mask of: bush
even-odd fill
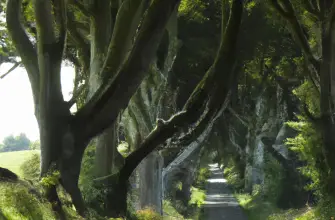
[[[136,216],[138,220],[161,220],[163,219],[161,215],[160,215],[151,208],[149,207],[142,210],[138,210],[136,213]]]
[[[190,198],[189,204],[193,204],[200,208],[203,203],[204,205],[205,198],[206,200],[206,195],[204,190],[201,190],[197,188],[192,187],[191,190],[191,200]]]
[[[238,170],[236,165],[234,164],[233,160],[230,160],[227,165],[224,169],[224,175],[227,180],[228,184],[235,190],[238,190],[243,188],[244,186],[244,179],[241,178],[241,175]]]
[[[31,156],[25,161],[24,161],[20,167],[21,170],[24,178],[31,180],[36,180],[36,182],[39,178],[40,172],[40,155],[37,153],[35,153]]]
[[[208,167],[203,167],[205,168],[200,168],[198,172],[197,177],[195,184],[198,188],[204,189],[205,187],[206,182],[209,177],[211,176],[211,172]]]

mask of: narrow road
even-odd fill
[[[248,220],[242,209],[239,205],[237,201],[234,197],[227,184],[225,179],[223,179],[223,171],[219,168],[217,164],[213,164],[209,166],[212,174],[206,185],[206,191],[207,189],[205,204],[203,205],[204,209],[204,212],[206,220]]]

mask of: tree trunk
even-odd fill
[[[123,162],[123,158],[121,154],[119,153],[117,148],[118,144],[118,139],[117,135],[118,129],[118,123],[115,123],[113,126],[108,129],[101,135],[97,139],[96,145],[95,168],[95,174],[97,178],[107,176],[113,173],[116,173],[120,167],[121,167]]]
[[[78,185],[79,178],[81,167],[82,160],[85,148],[86,148],[87,142],[83,141],[79,137],[75,138],[76,137],[75,133],[70,136],[69,132],[67,136],[69,139],[65,140],[67,144],[63,146],[68,148],[72,146],[72,153],[68,152],[67,154],[63,154],[60,160],[59,167],[60,172],[61,176],[60,182],[64,188],[70,195],[73,203],[77,211],[81,216],[85,216],[86,212],[86,207]],[[73,145],[68,144],[70,143]]]
[[[161,190],[162,182],[162,177],[163,159],[161,155],[156,151],[154,151],[142,161],[140,168],[140,208],[152,207],[157,213],[162,213],[162,188]]]
[[[245,162],[246,166],[245,171],[245,183],[244,188],[246,192],[251,193],[252,191],[253,184],[252,181],[253,158],[252,153],[252,146],[254,143],[254,135],[250,127],[248,130],[248,132],[246,138],[247,139],[247,143],[245,149]]]
[[[324,23],[321,28],[322,59],[320,75],[321,96],[320,97],[320,106],[322,123],[323,151],[329,171],[330,171],[327,182],[327,187],[331,195],[335,195],[335,137],[335,123],[333,114],[334,106],[334,97],[331,96],[332,87],[334,87],[331,80],[332,52],[331,44],[332,42],[331,35],[331,31],[327,29],[326,25]]]

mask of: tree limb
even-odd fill
[[[329,26],[328,28],[330,31],[333,26],[335,19],[335,1],[333,1],[331,8],[331,10],[329,16]]]
[[[125,159],[125,165],[121,168],[120,173],[120,179],[127,180],[133,171],[146,155],[153,151],[157,146],[163,143],[175,133],[185,121],[187,118],[187,112],[183,111],[174,115],[167,121],[162,120],[158,120],[156,127],[145,139],[140,146]]]
[[[85,85],[83,85],[77,89],[69,101],[67,101],[67,104],[69,109],[76,103],[78,98],[82,93],[85,89]]]
[[[242,119],[240,115],[236,112],[235,111],[233,108],[229,107],[228,106],[228,110],[238,119],[239,119],[239,120],[244,126],[248,128],[249,126],[248,122],[247,122],[243,119]]]
[[[2,79],[12,72],[13,71],[18,67],[20,66],[21,62],[16,62],[7,72],[0,76],[0,79]]]
[[[133,48],[127,59],[113,79],[109,81],[107,85],[102,85],[85,106],[78,111],[75,117],[75,123],[78,123],[80,127],[84,126],[84,132],[86,137],[89,138],[99,134],[112,123],[117,117],[120,111],[126,107],[130,99],[139,86],[146,74],[150,63],[158,47],[159,42],[167,22],[175,7],[179,4],[180,0],[156,0],[150,6],[144,19],[142,27],[139,32],[134,44]]]
[[[31,84],[34,100],[35,103],[38,103],[38,99],[40,87],[40,81],[38,65],[37,57],[37,53],[32,43],[29,39],[20,21],[21,11],[21,6],[22,0],[8,0],[6,8],[6,18],[7,28],[11,37],[13,43],[17,51],[20,56],[25,67],[27,71]]]
[[[84,4],[83,4],[77,0],[69,0],[69,3],[73,5],[79,9],[84,15],[88,17],[93,16],[93,14],[90,10],[86,8]]]
[[[87,44],[87,39],[79,33],[78,29],[77,31],[78,22],[75,21],[74,15],[70,12],[68,11],[67,15],[68,21],[67,25],[69,34],[69,37],[72,43],[75,44],[78,49],[78,52],[80,60],[84,70],[88,70],[89,69],[90,59],[90,47],[88,43]]]
[[[234,134],[233,133],[231,126],[227,128],[230,130],[228,132],[229,140],[233,145],[236,149],[240,156],[244,158],[245,157],[245,153],[241,146],[237,143],[236,143]]]
[[[280,153],[275,149],[274,149],[272,145],[273,145],[274,141],[270,140],[267,139],[269,138],[263,137],[261,140],[266,148],[265,149],[282,165],[285,170],[290,171],[295,171],[295,169],[291,161],[287,159]]]
[[[320,13],[320,12],[317,8],[316,9],[313,5],[309,0],[306,0],[302,1],[302,4],[308,13],[309,12],[315,19],[320,21],[322,19]]]
[[[63,52],[65,45],[65,41],[67,29],[67,0],[57,0],[59,1],[54,1],[54,7],[55,11],[56,21],[58,25],[59,32],[59,36],[58,38],[59,44],[62,48],[59,50],[61,54],[58,55],[58,57],[62,57]]]
[[[148,0],[126,0],[122,2],[122,3],[118,11],[111,40],[108,49],[107,55],[103,66],[100,71],[100,75],[104,78],[110,79],[117,72],[124,60],[128,52],[130,51],[135,34],[144,12],[145,11]]]
[[[155,149],[159,145],[165,142],[169,138],[170,138],[180,129],[191,124],[196,116],[199,117],[199,112],[198,108],[201,101],[204,102],[207,98],[203,93],[202,88],[206,88],[210,86],[213,86],[211,78],[213,78],[224,75],[228,80],[231,76],[233,67],[234,67],[234,62],[230,62],[226,63],[225,74],[222,74],[220,67],[221,63],[219,64],[220,59],[225,59],[230,55],[234,60],[235,56],[236,40],[242,16],[243,4],[241,0],[233,0],[230,16],[226,30],[222,38],[221,46],[220,47],[217,58],[212,66],[204,78],[198,85],[185,105],[182,112],[178,113],[170,118],[167,122],[162,121],[158,121],[156,127],[142,143],[140,147],[126,158],[125,163],[120,172],[120,179],[124,181],[127,179],[143,158]],[[229,85],[223,92],[218,85],[213,92],[215,93],[208,102],[207,105],[210,109],[207,111],[211,114],[205,114],[205,119],[209,115],[211,119],[217,119],[226,107],[228,102],[227,98],[229,95]],[[219,95],[221,99],[216,99]]]
[[[296,15],[293,7],[289,0],[284,0],[281,2],[285,5],[285,9],[279,4],[278,0],[270,0],[271,5],[272,5],[277,12],[290,24],[293,35],[296,39],[297,43],[299,44],[303,51],[305,56],[310,64],[311,64],[317,73],[319,73],[320,67],[320,61],[315,58],[310,47],[306,36],[300,24]]]

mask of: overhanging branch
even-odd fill
[[[7,72],[0,76],[0,79],[2,79],[12,72],[13,71],[18,67],[20,67],[18,66],[22,63],[20,62],[18,62],[14,64]]]
[[[148,0],[135,0],[137,1],[130,0],[126,0],[122,2],[122,3],[118,11],[111,40],[108,49],[107,55],[103,66],[100,71],[100,76],[104,77],[109,79],[113,77],[113,74],[117,72],[131,48],[134,37],[141,20],[147,4]]]
[[[83,131],[86,137],[90,138],[99,134],[111,124],[113,123],[121,110],[125,109],[130,99],[137,89],[147,73],[153,56],[154,56],[168,19],[181,0],[156,0],[150,6],[144,19],[142,26],[136,39],[133,47],[127,59],[113,79],[98,89],[98,90],[87,104],[81,109],[77,113],[75,117],[75,122],[78,126],[83,127]]]
[[[183,108],[183,111],[171,117],[167,122],[161,121],[157,125],[156,127],[142,143],[140,147],[126,158],[125,163],[120,172],[120,179],[123,181],[127,180],[133,171],[142,160],[159,145],[165,142],[169,138],[170,138],[183,127],[191,125],[195,118],[200,116],[198,107],[202,100],[202,106],[204,101],[208,100],[209,111],[208,109],[209,116],[205,114],[205,118],[210,117],[212,122],[220,116],[226,107],[226,105],[230,89],[228,89],[229,87],[223,89],[218,85],[214,86],[214,90],[210,90],[211,93],[206,93],[208,88],[213,85],[211,81],[217,77],[227,76],[226,78],[231,79],[232,70],[234,66],[234,62],[230,62],[226,63],[225,74],[222,74],[219,63],[220,59],[224,59],[231,55],[230,59],[234,60],[235,56],[236,41],[242,16],[243,5],[241,0],[233,0],[230,16],[221,44],[216,61],[207,73],[204,80],[200,82]],[[209,101],[206,96],[212,94],[211,98]],[[220,95],[221,99],[217,99]]]
[[[296,15],[293,6],[290,2],[289,0],[284,0],[280,2],[285,6],[283,7],[279,4],[278,0],[271,0],[270,2],[271,4],[278,13],[288,22],[291,27],[291,31],[297,42],[303,50],[304,54],[308,61],[312,66],[315,70],[318,73],[320,69],[320,61],[315,58],[309,45],[308,40]]]
[[[228,107],[228,110],[239,120],[242,124],[243,125],[248,128],[249,126],[248,122],[247,122],[243,119],[241,117],[238,113],[236,113],[234,109],[230,107]]]
[[[85,89],[85,85],[83,85],[77,89],[70,100],[67,103],[69,110],[77,101],[78,97],[82,94]]]

